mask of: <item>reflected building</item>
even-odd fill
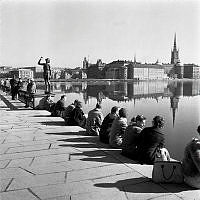
[[[195,96],[200,95],[200,81],[192,81],[190,82],[184,82],[183,85],[183,96]]]

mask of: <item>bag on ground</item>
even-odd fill
[[[182,183],[183,181],[183,173],[182,166],[181,162],[177,161],[158,161],[154,163],[152,175],[152,180],[157,183]]]

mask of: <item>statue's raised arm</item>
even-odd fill
[[[44,58],[42,57],[41,56],[38,62],[38,65],[44,65],[46,63],[41,63],[41,60]]]

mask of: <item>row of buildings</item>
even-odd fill
[[[200,66],[193,64],[187,64],[181,65],[179,57],[179,51],[176,44],[176,33],[174,39],[173,49],[171,51],[171,62],[166,64],[162,63],[161,65],[157,60],[155,63],[143,63],[137,62],[135,56],[134,61],[119,60],[115,61],[108,64],[103,63],[98,59],[96,64],[90,64],[88,60],[85,57],[83,63],[83,68],[86,72],[88,78],[99,78],[114,79],[118,79],[149,80],[158,80],[168,78],[177,78],[181,79],[183,78],[200,79]]]
[[[178,78],[180,79],[185,78],[196,79],[200,79],[200,66],[193,64],[187,64],[181,65],[179,57],[179,51],[176,44],[176,33],[174,39],[174,43],[173,48],[171,51],[171,62],[166,64],[161,64],[157,61],[154,63],[141,63],[136,61],[136,57],[134,57],[134,61],[120,60],[114,61],[108,64],[104,63],[99,58],[95,64],[89,63],[89,61],[86,57],[84,58],[82,68],[77,68],[73,69],[67,68],[52,68],[52,79],[87,79],[112,79],[135,80],[160,80],[168,78]],[[10,77],[16,74],[16,77],[27,78],[43,78],[43,70],[41,66],[33,67],[26,67],[14,69],[10,67],[3,67],[3,65],[0,69],[0,76],[6,76]]]

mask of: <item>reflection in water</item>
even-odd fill
[[[111,82],[113,83],[107,82],[78,82],[72,83],[68,82],[64,83],[52,83],[52,91],[56,93],[58,92],[67,93],[78,93],[82,94],[85,104],[88,104],[90,98],[96,98],[98,102],[102,102],[102,99],[108,98],[115,101],[120,102],[124,101],[125,102],[134,100],[134,101],[142,99],[151,98],[155,99],[158,103],[158,97],[165,98],[169,98],[172,112],[172,116],[173,128],[175,123],[176,114],[178,107],[180,97],[187,96],[195,96],[200,94],[200,82],[198,81],[166,81],[145,81],[143,82]]]

